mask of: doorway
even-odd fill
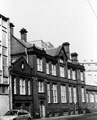
[[[44,101],[40,101],[40,116],[41,118],[45,118],[46,114],[45,116],[45,105]]]

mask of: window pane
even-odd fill
[[[70,69],[68,69],[68,79],[71,79]]]
[[[2,46],[2,51],[3,55],[6,55],[7,57],[7,48],[3,47]]]
[[[3,56],[3,65],[6,66],[7,66],[7,57],[5,56]]]
[[[37,58],[37,70],[39,71],[43,71],[43,67],[42,62],[43,62],[41,58]]]
[[[52,64],[52,75],[56,76],[56,65]]]
[[[28,82],[28,95],[31,95],[31,87],[30,83],[31,83],[29,79]]]
[[[53,103],[57,103],[58,102],[57,93],[57,85],[55,84],[53,84]]]
[[[20,94],[25,95],[26,93],[25,88],[26,90],[25,85],[25,80],[24,79],[20,79]]]
[[[66,103],[67,102],[66,93],[66,87],[67,86],[63,85],[61,87],[61,101],[62,103]]]
[[[65,77],[65,72],[64,67],[60,66],[60,77]]]
[[[76,80],[76,76],[75,78],[76,75],[74,70],[72,70],[72,79],[75,80]]]
[[[46,73],[49,74],[49,63],[46,63]]]
[[[85,102],[85,93],[84,88],[81,88],[82,96],[82,102]]]
[[[43,93],[44,91],[44,85],[43,81],[38,81],[38,92],[39,92]]]
[[[7,36],[6,32],[2,31],[2,45],[5,46],[6,46],[7,42],[6,44],[6,34]]]
[[[16,94],[16,78],[14,78],[14,94]]]
[[[76,87],[73,87],[73,92],[74,102],[76,105],[77,99],[77,94]]]
[[[69,102],[72,103],[72,91],[70,86],[69,89]]]
[[[48,98],[48,103],[52,102],[51,101],[50,96],[50,84],[47,84],[47,88]]]

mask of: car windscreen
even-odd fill
[[[5,112],[5,116],[10,115],[17,115],[17,111],[8,111],[6,114]]]

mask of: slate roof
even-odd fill
[[[62,47],[63,46],[59,46],[59,47],[46,50],[46,54],[53,56],[57,56],[59,53]]]
[[[45,50],[46,54],[47,54],[54,57],[54,56],[58,56],[60,51],[61,50],[63,45],[58,46],[60,47],[54,48],[53,48]],[[15,39],[21,44],[25,47],[28,48],[32,48],[34,45],[29,42],[25,42],[25,41],[17,38],[13,36],[11,36]],[[41,50],[43,49],[37,46],[35,46],[36,48]]]
[[[33,44],[32,44],[28,42],[23,41],[25,40],[21,40],[17,38],[14,36],[11,37],[14,38],[21,44],[25,47],[28,48],[33,47]]]

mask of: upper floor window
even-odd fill
[[[47,62],[46,65],[46,74],[49,74],[50,73],[49,66],[49,62]]]
[[[51,103],[50,92],[50,84],[48,82],[47,86],[47,90],[48,98],[48,103]]]
[[[37,70],[39,71],[43,71],[43,62],[42,58],[37,58]]]
[[[31,83],[29,79],[28,82],[28,95],[31,95]]]
[[[16,87],[16,76],[13,81],[14,87],[14,93],[15,95],[17,90]]]
[[[85,102],[85,93],[84,88],[81,88],[82,100],[82,102]]]
[[[63,66],[60,66],[60,77],[65,77],[65,70]]]
[[[64,59],[62,58],[60,58],[59,61],[60,63],[64,63]]]
[[[38,92],[43,93],[44,91],[44,82],[42,81],[38,81]]]
[[[25,95],[26,94],[26,90],[25,79],[22,79],[21,77],[19,85],[20,90],[20,94]]]
[[[72,99],[72,89],[70,85],[69,88],[69,101],[71,104],[73,100]]]
[[[72,71],[72,79],[75,80],[76,80],[76,74],[74,73],[76,73],[73,69]]]
[[[56,76],[56,65],[54,64],[52,64],[52,75]]]
[[[84,73],[82,72],[80,72],[80,77],[81,81],[84,81]]]
[[[7,36],[7,33],[4,31],[2,31],[2,45],[7,47],[7,38],[6,40]]]
[[[8,90],[8,86],[0,86],[0,94],[9,94]]]
[[[68,69],[68,79],[71,79],[71,71],[72,70]]]
[[[73,91],[74,103],[78,102],[77,101],[77,92],[76,87],[73,87]]]
[[[57,92],[57,84],[53,84],[53,103],[58,103],[58,99]]]
[[[61,85],[61,101],[62,103],[66,103],[67,102],[66,93],[66,86],[65,85]]]

